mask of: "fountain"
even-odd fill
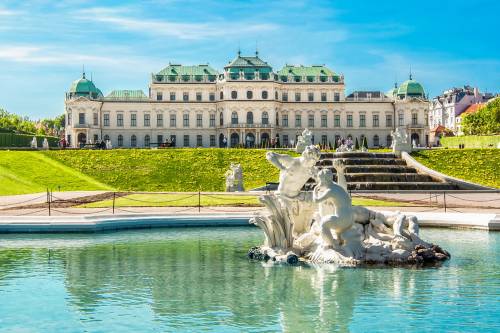
[[[352,206],[351,198],[346,190],[343,177],[339,177],[340,184],[334,182],[331,170],[327,169],[320,170],[315,166],[320,157],[320,150],[312,145],[305,148],[300,158],[268,151],[266,157],[269,162],[280,169],[279,184],[278,188],[274,193],[262,195],[259,199],[267,208],[267,212],[258,214],[249,221],[261,228],[265,235],[264,245],[250,249],[248,254],[250,258],[268,261],[295,263],[299,261],[314,263],[333,263],[343,266],[357,266],[365,264],[377,264],[396,265],[437,263],[450,258],[449,253],[436,245],[429,244],[420,238],[417,218],[400,213],[385,214],[358,206]],[[304,185],[312,177],[317,184],[312,191],[302,191]],[[342,173],[344,168],[340,162],[334,166]]]

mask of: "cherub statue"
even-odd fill
[[[226,192],[233,192],[234,190],[234,174],[232,170],[230,169],[231,170],[227,170],[225,174],[226,182]]]
[[[296,152],[298,153],[302,153],[306,147],[312,145],[312,132],[306,128],[302,133],[297,139]]]
[[[341,186],[344,190],[348,191],[348,187],[345,175],[345,169],[346,167],[341,159],[334,159],[333,164],[333,166],[336,170],[337,180],[337,184]]]
[[[31,145],[30,143],[31,147],[32,148],[36,148],[34,149],[38,148],[37,140],[35,136],[32,138]]]
[[[49,148],[49,144],[47,138],[44,138],[42,145],[43,149],[48,150]]]

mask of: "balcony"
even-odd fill
[[[270,128],[274,126],[271,124],[253,123],[240,123],[236,124],[228,124],[220,127],[223,128]]]
[[[71,126],[76,129],[90,128],[92,126],[89,124],[82,124],[78,123]]]
[[[407,128],[412,129],[422,129],[428,127],[427,125],[418,123],[414,123],[406,125]]]

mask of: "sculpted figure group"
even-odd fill
[[[331,262],[343,265],[354,265],[362,263],[400,263],[411,262],[416,256],[416,246],[430,251],[431,245],[421,240],[418,235],[419,229],[416,217],[398,213],[382,213],[358,206],[352,206],[351,198],[347,190],[347,184],[344,173],[345,168],[340,159],[335,160],[334,165],[337,175],[338,183],[334,182],[334,175],[330,169],[319,170],[316,165],[320,158],[320,152],[317,147],[311,145],[304,148],[300,158],[268,151],[266,159],[280,170],[279,185],[275,193],[261,196],[260,200],[268,207],[268,213],[255,216],[250,222],[262,228],[266,236],[265,245],[250,250],[249,257],[273,259],[275,261],[294,261],[300,259],[315,262]],[[312,191],[303,191],[304,185],[312,179],[316,184]]]

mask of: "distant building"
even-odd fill
[[[385,94],[379,91],[356,91],[346,96],[343,75],[336,73],[324,65],[299,66],[287,65],[277,71],[257,56],[241,56],[239,52],[237,56],[225,66],[221,74],[207,64],[191,66],[170,64],[157,73],[152,74],[148,95],[140,90],[114,90],[106,96],[84,75],[73,83],[66,95],[65,104],[67,141],[74,147],[90,141],[111,140],[113,147],[150,147],[168,141],[178,147],[234,147],[242,145],[247,147],[266,146],[274,142],[286,146],[292,145],[305,127],[312,131],[314,143],[332,144],[340,137],[362,140],[365,136],[370,147],[391,146],[391,132],[397,127],[405,128],[412,140],[421,145],[428,144],[428,102],[422,85],[411,78]]]
[[[480,93],[478,88],[473,88],[469,86],[465,86],[462,88],[453,88],[445,91],[440,95],[432,99],[429,112],[429,124],[432,129],[442,126],[450,130],[455,134],[458,134],[460,130],[460,118],[458,118],[464,111],[472,105],[484,103],[493,97],[493,95],[488,93]]]

